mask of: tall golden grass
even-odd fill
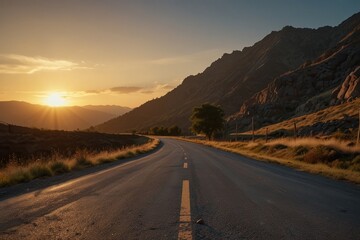
[[[11,163],[0,171],[0,187],[7,186],[23,182],[27,182],[33,179],[38,178],[52,176],[62,174],[73,170],[77,170],[105,163],[107,163],[126,158],[132,157],[154,150],[159,144],[161,140],[155,139],[150,139],[149,142],[142,145],[123,148],[113,151],[104,151],[96,153],[93,153],[86,150],[78,150],[71,158],[62,158],[59,156],[52,156],[46,159],[41,159],[23,166],[18,164]]]
[[[308,138],[296,138],[298,139],[290,138],[281,138],[272,140],[267,143],[264,144],[267,145],[272,145],[281,144],[285,145],[289,147],[306,146],[308,147],[325,146],[331,147],[338,150],[348,153],[360,153],[360,145],[356,146],[351,144],[351,141],[342,140],[334,138],[324,139],[306,137]]]

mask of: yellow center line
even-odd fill
[[[182,189],[181,205],[180,212],[180,220],[179,229],[178,240],[192,240],[191,218],[190,199],[190,193],[189,180],[183,180]]]
[[[188,163],[185,162],[183,166],[184,169],[187,169],[188,167]]]

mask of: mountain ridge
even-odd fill
[[[82,106],[78,106],[80,107],[92,110],[100,111],[101,112],[108,113],[114,115],[114,117],[122,115],[127,112],[131,111],[133,109],[131,108],[122,106],[114,105],[86,105]]]
[[[60,130],[68,130],[85,129],[98,124],[115,117],[116,115],[104,112],[77,106],[57,107],[50,107],[42,105],[29,103],[22,101],[0,101],[0,120],[7,123],[17,125],[40,128]]]
[[[273,123],[284,120],[288,117],[293,116],[298,116],[318,111],[327,107],[341,103],[337,95],[341,90],[341,88],[346,88],[343,83],[348,76],[360,65],[360,15],[357,15],[358,19],[358,23],[351,32],[342,34],[336,45],[326,51],[320,56],[309,63],[305,63],[295,70],[284,74],[276,78],[265,88],[261,91],[255,94],[243,103],[238,112],[233,119],[241,120],[242,123],[248,122],[250,117],[255,116],[266,124]],[[352,94],[354,98],[360,95]]]
[[[296,28],[289,26],[285,26],[281,30],[272,32],[250,47],[245,47],[242,51],[236,50],[231,53],[227,53],[215,61],[201,73],[186,77],[180,85],[162,97],[149,101],[127,113],[97,126],[96,130],[107,132],[128,132],[133,130],[146,131],[151,127],[161,125],[168,126],[176,124],[186,131],[190,125],[189,118],[192,108],[206,102],[213,104],[220,105],[230,119],[238,116],[244,103],[263,90],[276,79],[284,75],[309,66],[320,59],[328,51],[335,48],[343,40],[342,44],[344,45],[348,36],[360,22],[360,14],[358,13],[334,27],[325,26],[316,29],[304,28]]]

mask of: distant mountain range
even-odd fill
[[[316,29],[285,27],[279,31],[274,31],[252,46],[224,55],[209,66],[205,71],[194,76],[189,76],[177,87],[162,97],[152,100],[125,114],[101,124],[96,127],[99,131],[108,132],[124,132],[134,130],[145,131],[154,126],[169,126],[177,124],[186,132],[190,124],[189,118],[193,108],[206,102],[219,105],[224,109],[230,126],[234,128],[235,122],[239,123],[239,127],[246,131],[249,125],[250,118],[254,117],[259,127],[313,112],[354,99],[360,96],[359,70],[360,62],[360,12],[335,27],[323,27]]]
[[[26,102],[14,101],[0,101],[0,122],[5,122],[10,124],[47,129],[69,130],[86,129],[123,114],[132,109],[118,106],[86,106],[80,107],[76,106],[66,107],[57,107],[55,108],[41,105],[31,104]]]
[[[112,115],[115,117],[118,116],[120,116],[132,110],[131,108],[127,107],[120,106],[114,105],[86,105],[80,107],[91,110],[98,111],[111,114]]]

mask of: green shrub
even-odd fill
[[[126,159],[124,158],[128,157],[124,155],[126,154],[122,154],[118,156],[117,155],[116,160]]]
[[[33,178],[37,178],[42,177],[51,176],[52,174],[51,170],[46,166],[40,165],[35,165],[31,167],[30,168],[30,173]]]
[[[101,163],[109,163],[114,161],[116,159],[106,158],[102,158],[98,159],[98,162]]]
[[[126,151],[125,157],[127,158],[128,157],[132,157],[136,155],[137,154],[132,151],[128,151],[127,153]]]
[[[25,169],[20,168],[11,173],[9,177],[9,184],[12,184],[26,182],[30,181],[32,179],[31,176],[28,171],[23,170]]]
[[[87,159],[83,157],[79,158],[77,158],[75,162],[75,165],[72,167],[75,169],[81,169],[92,166],[93,164],[92,162]]]
[[[68,165],[63,162],[57,161],[55,162],[54,162],[50,164],[50,168],[55,175],[60,174],[65,173],[70,171],[70,169]]]
[[[136,151],[136,154],[140,154],[144,153],[144,151],[140,149],[136,149],[135,153]]]

